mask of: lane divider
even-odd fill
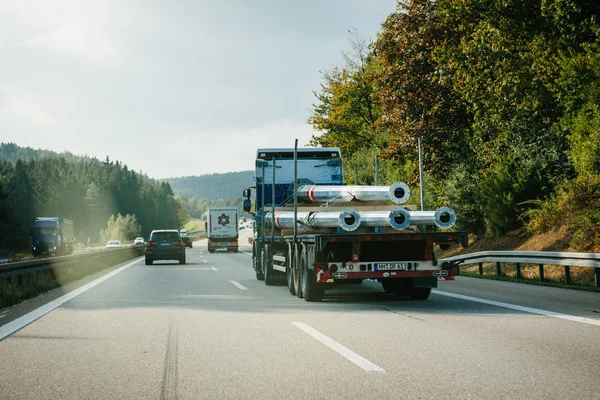
[[[600,320],[596,320],[588,318],[576,316],[539,309],[512,304],[463,295],[447,292],[437,290],[433,290],[432,293],[439,295],[475,302],[483,304],[491,305],[529,313],[567,320],[591,325],[600,326]]]
[[[38,319],[49,313],[63,304],[98,285],[137,263],[144,258],[140,257],[129,263],[101,277],[78,288],[42,306],[0,327],[0,341],[4,339]]]
[[[308,325],[301,322],[293,322],[292,324],[307,334],[347,359],[367,372],[381,372],[385,373],[386,371],[382,368],[368,360],[329,337]]]
[[[219,270],[215,267],[211,267],[211,268],[213,271],[217,271]]]
[[[235,286],[241,290],[249,290],[246,287],[234,280],[231,280],[230,283],[231,283]]]

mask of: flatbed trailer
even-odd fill
[[[273,285],[285,279],[291,294],[301,297],[308,301],[321,301],[326,290],[338,284],[360,284],[365,278],[381,282],[385,292],[417,299],[427,299],[431,289],[437,287],[437,280],[453,280],[459,271],[457,266],[447,262],[438,263],[435,257],[434,243],[444,247],[458,244],[466,246],[468,238],[466,233],[458,232],[433,232],[427,233],[407,232],[405,233],[370,233],[297,235],[295,242],[293,236],[266,237],[255,247],[261,249],[260,257],[256,257],[255,268],[260,279],[264,279],[267,285]]]

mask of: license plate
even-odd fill
[[[406,263],[376,263],[375,266],[375,270],[381,271],[386,270],[406,270]]]
[[[167,246],[171,246],[171,243],[160,243],[160,246],[167,247]]]

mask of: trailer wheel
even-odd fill
[[[385,293],[389,294],[393,294],[401,296],[404,294],[403,288],[399,281],[393,280],[383,280],[382,282],[382,286]]]
[[[305,301],[314,302],[318,302],[322,300],[324,296],[324,286],[317,283],[316,276],[315,272],[309,269],[307,263],[307,259],[306,254],[307,253],[303,252],[300,265],[301,269],[302,285],[302,291],[303,297]]]
[[[266,247],[261,251],[261,265],[264,277],[264,281],[267,286],[271,286],[276,285],[277,282],[273,278],[274,272],[270,263],[269,250],[268,246],[264,246]]]
[[[431,288],[425,287],[414,287],[409,290],[409,296],[411,300],[427,300],[431,293]]]
[[[255,270],[256,278],[257,280],[262,281],[264,280],[264,275],[262,269],[262,265],[257,265],[259,262],[256,257],[256,248],[254,247],[253,246],[252,263],[253,269]]]
[[[292,246],[288,246],[288,250],[286,268],[286,274],[288,289],[291,295],[295,297],[296,293],[292,268],[293,262],[292,263],[293,257],[293,253]]]
[[[292,277],[296,296],[299,298],[303,298],[302,288],[301,267],[301,254],[299,246],[294,247],[294,255],[295,259],[294,268],[292,271]]]

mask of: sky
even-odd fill
[[[162,178],[254,169],[255,149],[259,147],[292,147],[297,137],[300,146],[307,146],[314,132],[306,122],[321,81],[321,72],[342,64],[342,51],[349,48],[349,29],[355,28],[362,35],[375,40],[381,24],[396,7],[396,0],[220,0],[216,1],[192,0],[0,0],[0,142],[13,142],[19,145],[118,160],[155,178]]]

